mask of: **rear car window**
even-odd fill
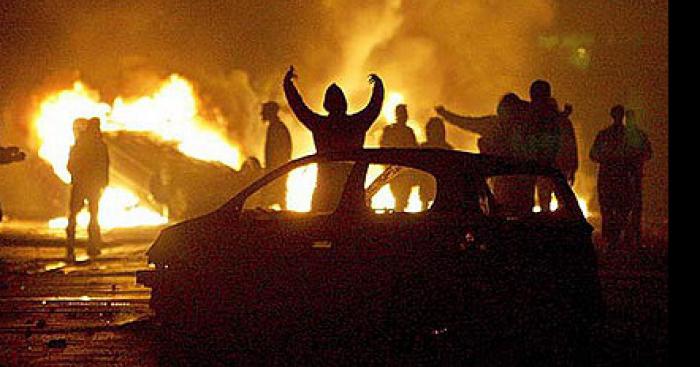
[[[429,210],[433,205],[437,191],[437,181],[433,175],[425,171],[400,165],[369,164],[365,181],[365,205],[377,213],[417,213]]]

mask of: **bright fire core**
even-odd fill
[[[162,82],[153,94],[134,98],[117,97],[111,105],[100,101],[99,94],[79,81],[75,81],[72,88],[51,94],[42,101],[33,120],[33,125],[40,143],[39,156],[50,163],[56,175],[66,183],[70,183],[70,175],[66,168],[71,147],[74,143],[73,121],[78,118],[100,117],[102,131],[128,131],[149,133],[154,139],[174,143],[182,153],[196,159],[221,162],[235,169],[239,168],[241,159],[239,149],[226,138],[225,121],[219,114],[214,113],[212,118],[204,118],[192,83],[180,76],[174,74]],[[106,228],[152,225],[167,223],[167,218],[144,205],[129,188],[111,184],[105,191],[100,202],[100,224]],[[57,218],[49,222],[50,227],[65,227],[66,218]],[[88,218],[87,211],[79,213],[78,226],[86,226]]]

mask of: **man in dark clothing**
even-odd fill
[[[461,116],[447,110],[441,106],[436,107],[436,112],[447,121],[464,130],[481,135],[478,144],[480,153],[524,159],[534,159],[535,151],[532,142],[531,132],[533,123],[529,103],[521,99],[515,93],[508,93],[502,97],[497,107],[497,115],[478,117]],[[517,176],[501,176],[492,178],[492,187],[500,210],[511,215],[527,215],[531,213],[534,203],[535,177],[519,175]]]
[[[556,143],[550,142],[547,150],[557,150],[552,161],[548,158],[542,163],[548,164],[552,164],[562,172],[570,185],[574,185],[575,175],[578,168],[578,157],[577,146],[574,128],[569,116],[572,111],[572,106],[567,104],[562,112],[558,113],[556,117],[548,116],[548,113],[552,113],[552,109],[558,112],[558,108],[556,100],[552,97],[551,86],[547,81],[541,80],[536,80],[530,85],[531,108],[537,114],[539,110],[539,115],[534,116],[534,121],[547,120],[556,119],[556,128],[551,128],[550,133],[557,136]],[[538,180],[537,189],[540,205],[543,211],[548,211],[550,208],[550,204],[553,188],[550,180],[542,179],[544,180]],[[543,126],[552,126],[545,122]]]
[[[642,190],[643,168],[645,162],[651,158],[652,154],[652,149],[649,141],[645,133],[638,128],[638,124],[637,117],[634,110],[627,110],[625,114],[625,145],[628,149],[626,154],[628,163],[630,168],[630,177],[632,181],[632,187],[629,225],[625,230],[625,241],[634,249],[641,247],[641,219],[643,206],[642,197]]]
[[[595,162],[600,164],[598,174],[598,196],[602,219],[602,234],[610,250],[615,250],[619,247],[619,243],[622,232],[627,228],[628,218],[633,207],[633,203],[636,195],[634,177],[640,162],[651,155],[650,147],[645,153],[644,144],[630,143],[636,139],[636,132],[630,131],[623,125],[624,107],[620,105],[616,105],[611,109],[612,125],[598,133],[590,152],[590,158]]]
[[[414,131],[407,125],[408,117],[407,106],[404,104],[398,104],[395,109],[396,120],[394,124],[387,125],[383,130],[380,140],[380,146],[384,148],[392,147],[395,148],[418,148],[418,143]],[[399,173],[394,179],[390,181],[389,186],[396,203],[394,210],[400,212],[405,211],[413,184],[417,183],[415,179],[412,175],[404,173]]]
[[[76,120],[75,125],[85,124],[85,129],[78,134],[74,145],[71,149],[67,167],[71,177],[71,191],[67,231],[67,258],[70,262],[75,260],[74,246],[75,242],[76,218],[78,213],[83,207],[87,199],[90,216],[88,231],[89,238],[88,247],[88,255],[92,257],[99,255],[100,251],[98,246],[101,241],[100,230],[98,220],[99,201],[103,190],[108,185],[109,171],[109,158],[106,145],[102,139],[100,128],[100,121],[97,117],[89,120],[81,119]]]
[[[269,123],[266,135],[265,148],[265,170],[268,172],[286,163],[291,159],[292,149],[291,135],[288,129],[280,119],[278,115],[279,106],[275,101],[270,101],[262,104],[261,119]],[[286,182],[283,180],[276,180],[269,186],[268,197],[268,205],[276,204],[280,205],[281,209],[286,209]]]
[[[450,150],[454,149],[453,146],[446,141],[446,133],[443,119],[436,117],[431,117],[428,121],[425,128],[426,134],[426,141],[420,144],[420,148],[433,148]],[[420,175],[420,198],[422,205],[422,212],[428,209],[430,202],[434,200],[436,193],[436,184],[433,178],[429,174],[425,173],[425,174]]]
[[[310,110],[301,97],[293,82],[296,76],[292,65],[285,76],[283,86],[288,103],[298,120],[308,128],[312,133],[317,153],[362,149],[366,133],[380,114],[384,96],[384,88],[381,79],[375,74],[371,74],[369,82],[374,85],[372,96],[367,106],[359,112],[351,115],[347,115],[347,101],[342,91],[335,83],[327,88],[323,105],[328,112],[328,116],[322,116]],[[330,210],[342,192],[345,177],[347,177],[347,165],[323,165],[318,171],[316,189],[313,194],[312,207],[313,211],[325,211]]]

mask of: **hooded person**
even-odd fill
[[[366,133],[380,114],[384,97],[384,87],[381,79],[375,74],[370,74],[369,81],[373,86],[373,91],[369,102],[365,108],[354,114],[347,114],[347,100],[342,90],[334,83],[327,88],[323,104],[328,114],[324,116],[314,112],[306,105],[293,82],[296,76],[291,65],[284,78],[283,85],[286,98],[291,109],[299,121],[311,131],[317,153],[325,153],[335,151],[345,151],[362,149]],[[325,164],[318,171],[317,186],[312,198],[312,211],[326,211],[331,210],[341,195],[345,179],[349,173],[346,165],[339,165]]]

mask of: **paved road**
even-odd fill
[[[104,234],[106,246],[97,261],[67,264],[61,260],[65,253],[62,232],[45,229],[40,225],[28,223],[17,223],[10,225],[0,224],[0,318],[0,366],[76,366],[159,366],[159,351],[164,349],[156,327],[148,321],[150,291],[135,283],[135,271],[148,268],[144,253],[159,229],[123,229]],[[667,361],[668,325],[666,239],[647,240],[648,248],[636,255],[600,253],[599,258],[601,280],[608,309],[607,321],[595,330],[594,355],[595,365],[604,366],[629,365],[665,365]],[[79,260],[85,251],[82,246],[77,253]]]
[[[3,224],[0,230],[0,324],[0,348],[0,365],[25,365],[42,366],[83,365],[144,366],[156,365],[156,354],[151,330],[140,326],[140,321],[150,315],[148,304],[150,290],[135,283],[135,271],[148,268],[145,251],[157,233],[157,229],[121,230],[104,234],[106,244],[101,255],[94,261],[80,261],[75,264],[66,264],[62,258],[65,253],[61,232],[48,230],[39,225],[17,223],[12,225]],[[79,247],[77,253],[78,259],[84,258],[84,247]]]

